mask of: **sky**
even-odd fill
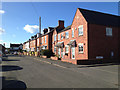
[[[64,20],[65,26],[66,27],[72,24],[72,21],[73,19],[77,8],[81,8],[91,10],[97,11],[105,13],[113,14],[114,15],[118,15],[118,3],[116,2],[3,2],[2,5],[2,9],[0,9],[0,19],[2,22],[2,24],[0,24],[0,42],[1,44],[5,43],[8,48],[10,43],[22,43],[28,40],[31,36],[36,34],[39,30],[39,18],[41,15],[41,25],[42,31],[44,28],[51,27],[56,27],[58,24],[58,20]]]

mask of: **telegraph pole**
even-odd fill
[[[41,53],[41,17],[39,17],[39,56]]]

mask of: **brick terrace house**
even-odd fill
[[[27,54],[30,50],[30,38],[29,40],[23,43],[23,54],[26,55],[27,55]]]
[[[52,51],[56,54],[57,54],[56,50],[57,50],[55,45],[57,44],[58,40],[58,32],[59,32],[65,28],[64,25],[64,21],[60,20],[58,21],[58,25],[55,29],[54,27],[52,38]]]
[[[63,61],[70,62],[74,64],[78,64],[80,60],[86,60],[103,59],[117,59],[120,55],[119,42],[120,44],[119,34],[118,27],[120,30],[120,25],[118,25],[118,20],[119,16],[108,14],[103,13],[95,11],[88,10],[79,8],[77,8],[72,24],[66,28],[65,28],[62,30],[54,30],[52,38],[52,48],[53,52],[58,55],[61,59]],[[65,25],[62,22],[63,26]]]
[[[41,49],[51,49],[52,47],[52,37],[53,31],[51,31],[55,28],[53,27],[47,27],[49,28],[45,28],[43,31],[43,35],[41,35]]]

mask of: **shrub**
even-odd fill
[[[49,57],[53,56],[53,54],[52,50],[46,49],[45,50],[41,50],[41,55],[44,55],[48,57],[46,58],[51,58]]]

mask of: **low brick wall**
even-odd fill
[[[23,52],[23,55],[27,55],[27,52]]]
[[[38,52],[35,52],[35,56],[37,57],[38,56]]]
[[[51,59],[54,60],[58,60],[58,57],[51,56]]]
[[[77,60],[73,59],[67,59],[61,58],[61,61],[70,63],[75,64],[77,64]]]
[[[42,56],[42,58],[47,58],[47,56]]]

